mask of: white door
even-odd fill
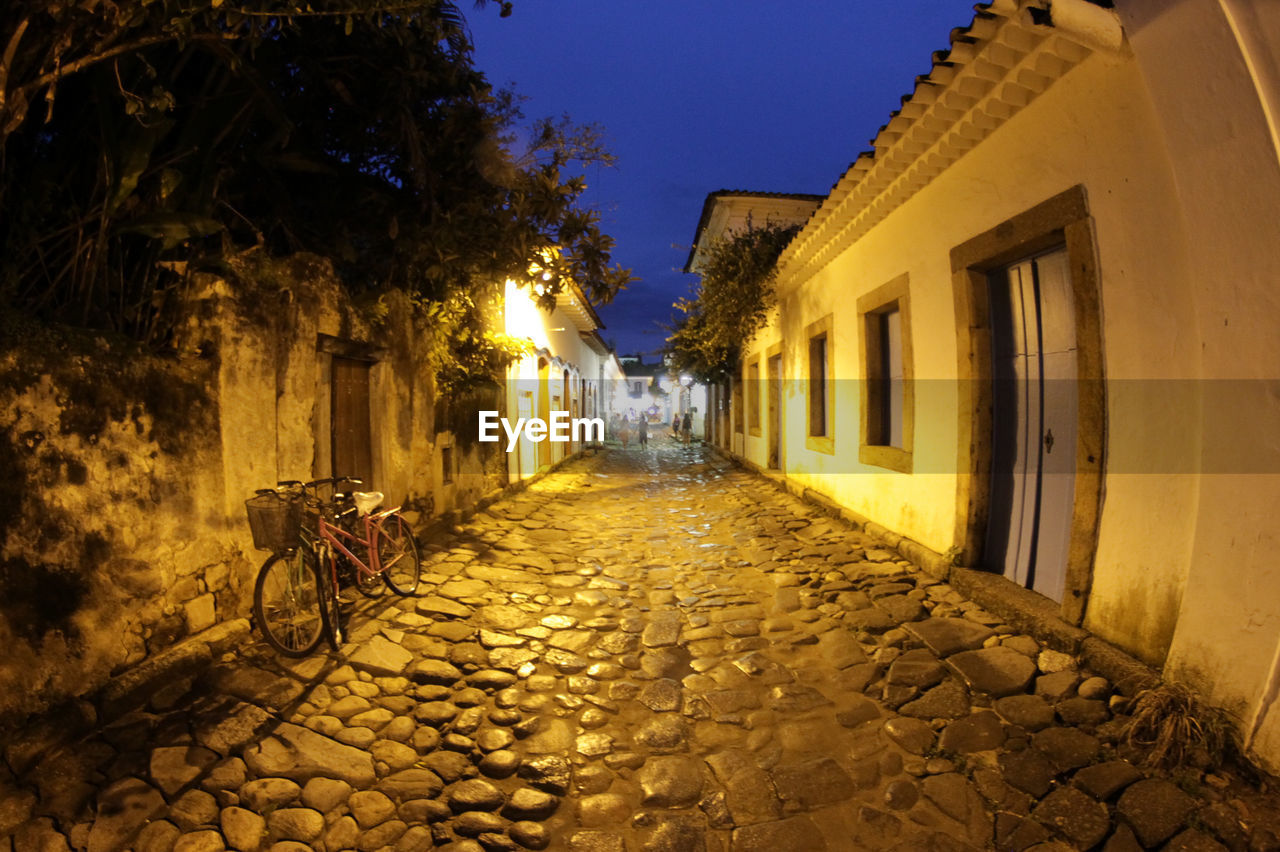
[[[1011,265],[992,276],[990,288],[993,355],[993,422],[994,442],[990,510],[984,561],[1015,582],[1060,602],[1063,597],[1073,509],[1077,407],[1074,307],[1066,252],[1059,250]]]

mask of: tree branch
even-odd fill
[[[29,18],[24,18],[17,26],[7,45],[3,56],[0,60],[0,111],[4,108],[7,101],[7,82],[9,71],[14,59],[19,44],[29,24]]]
[[[140,38],[95,54],[83,57],[44,74],[14,89],[14,94],[21,95],[22,114],[12,117],[0,127],[0,145],[8,134],[25,120],[25,114],[31,95],[43,87],[55,84],[62,79],[111,58],[157,44],[178,40],[179,36],[175,34],[157,34]],[[220,42],[232,36],[208,34],[195,34],[186,37],[192,41]],[[5,90],[0,86],[0,114],[6,109]],[[16,49],[16,42],[11,38],[10,46]],[[0,72],[8,68],[6,63]],[[21,28],[15,36],[21,33]]]
[[[18,91],[29,94],[40,88],[98,63],[122,54],[167,41],[177,41],[178,35],[158,34],[141,38],[109,49],[101,53],[84,57],[50,71],[19,87]],[[222,37],[195,35],[190,38],[199,40],[218,39]]]

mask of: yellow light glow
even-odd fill
[[[546,317],[526,291],[521,288],[515,281],[507,279],[505,289],[505,323],[507,335],[531,339],[538,345],[546,345]]]

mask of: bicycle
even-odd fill
[[[338,592],[340,566],[349,574],[357,590],[369,598],[376,595],[379,576],[385,586],[399,596],[408,597],[416,592],[421,576],[421,559],[412,531],[397,507],[374,511],[384,498],[380,492],[337,492],[329,502],[319,499],[319,489],[328,485],[356,486],[362,484],[360,480],[351,478],[326,478],[307,483],[303,488],[314,495],[313,503],[318,509],[318,565],[328,593],[322,610],[329,628],[330,641],[335,649],[342,642]],[[367,560],[360,557],[359,553],[367,554]]]
[[[355,486],[363,483],[354,478],[322,478],[305,484],[295,481],[280,482],[276,489],[260,489],[247,504],[256,547],[275,551],[261,567],[255,588],[254,611],[257,623],[268,645],[286,656],[300,657],[310,654],[325,637],[336,651],[343,641],[339,593],[339,565],[351,573],[356,588],[368,597],[376,594],[378,578],[398,596],[415,594],[421,578],[421,559],[410,527],[396,507],[374,512],[384,496],[377,492],[337,492],[337,485]],[[336,491],[328,501],[320,497],[320,489],[332,485]]]

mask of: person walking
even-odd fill
[[[646,448],[648,441],[648,423],[647,416],[642,415],[639,420],[637,429],[638,443],[641,448]]]
[[[683,416],[681,423],[681,434],[682,442],[686,445],[690,444],[691,440],[692,420],[691,411],[686,411]]]
[[[624,451],[628,447],[630,438],[630,430],[628,417],[624,414],[619,423],[618,434]]]

